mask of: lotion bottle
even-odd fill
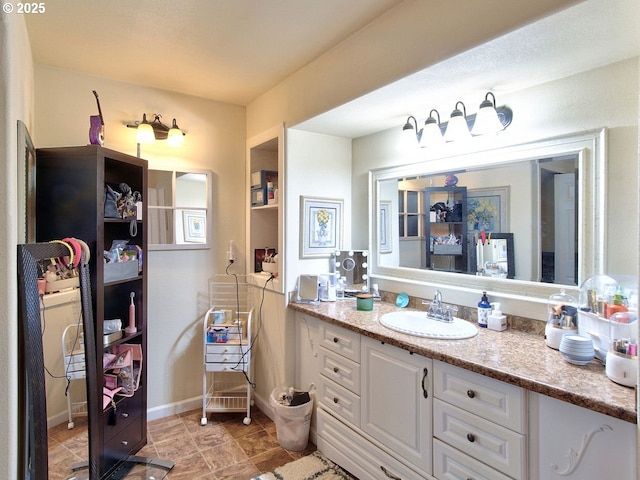
[[[125,334],[130,335],[136,333],[137,329],[135,325],[135,308],[134,299],[135,293],[131,291],[130,295],[129,318],[129,323],[125,330]]]
[[[478,304],[477,308],[478,326],[482,328],[487,328],[488,317],[491,313],[491,305],[488,300],[486,292],[483,292],[480,302]]]
[[[489,316],[487,322],[487,327],[492,330],[498,331],[502,331],[506,329],[507,325],[506,316],[502,313],[501,309],[501,305],[498,301],[490,304],[493,308],[493,310]]]

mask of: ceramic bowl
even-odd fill
[[[572,364],[581,365],[585,365],[595,358],[595,352],[592,340],[590,338],[578,335],[564,335],[560,343],[559,349],[565,360]]]

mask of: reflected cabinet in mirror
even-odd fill
[[[383,168],[371,172],[372,215],[377,223],[372,228],[372,272],[379,275],[475,286],[490,278],[577,287],[588,276],[602,271],[605,181],[604,146],[605,130],[444,158],[437,158],[414,164]]]
[[[150,250],[195,249],[209,248],[211,223],[210,219],[211,207],[211,172],[206,170],[173,171],[155,170],[150,169],[149,174],[147,198],[148,204],[149,232],[148,244]]]

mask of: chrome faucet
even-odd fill
[[[429,309],[427,313],[427,317],[440,321],[452,323],[454,316],[457,311],[457,307],[454,307],[450,305],[444,305],[442,301],[442,295],[440,291],[436,290],[433,301],[429,302],[423,302],[423,304],[430,304]]]

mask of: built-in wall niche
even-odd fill
[[[147,198],[142,200],[148,202],[148,246],[150,250],[165,250],[206,249],[210,248],[211,234],[211,188],[212,172],[207,170],[150,170],[148,176]]]

